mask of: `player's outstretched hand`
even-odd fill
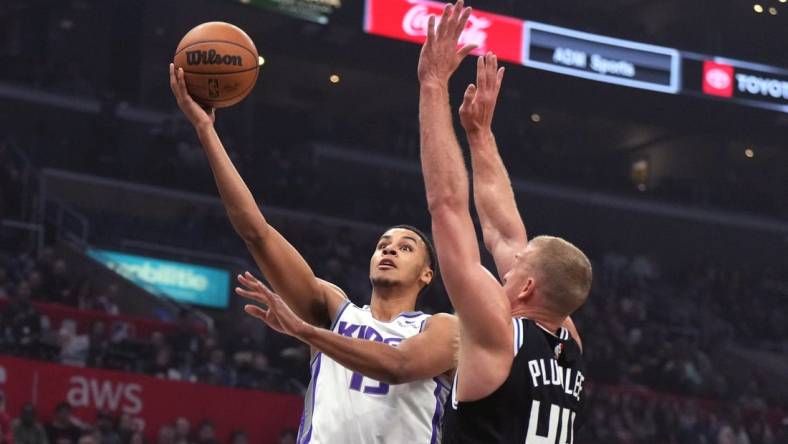
[[[213,107],[204,108],[192,99],[188,92],[185,82],[184,76],[184,72],[182,68],[175,68],[174,64],[170,63],[169,68],[170,86],[179,107],[195,128],[212,125],[215,120],[215,111]]]
[[[471,8],[465,8],[462,0],[458,0],[455,5],[447,4],[436,28],[436,19],[433,14],[428,18],[427,37],[421,51],[418,67],[418,78],[422,85],[435,85],[442,86],[447,85],[449,79],[461,62],[477,46],[473,44],[465,45],[458,50],[458,40],[465,27],[471,12]]]
[[[266,305],[267,309],[250,304],[244,306],[244,312],[261,320],[274,330],[300,339],[311,327],[290,309],[280,296],[269,289],[260,281],[247,271],[242,275],[237,276],[238,281],[244,288],[236,287],[235,292],[241,296]]]
[[[463,102],[459,109],[460,118],[462,126],[469,135],[475,132],[491,130],[491,125],[496,104],[504,74],[504,67],[498,68],[497,57],[492,53],[488,53],[478,58],[477,65],[477,79],[476,84],[470,84],[466,89]]]

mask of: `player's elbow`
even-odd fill
[[[236,227],[236,231],[238,234],[247,245],[261,245],[266,241],[270,232],[270,227],[267,222],[263,221]]]
[[[430,214],[434,217],[439,217],[443,215],[452,215],[457,213],[468,206],[468,199],[457,193],[441,193],[440,195],[434,196],[428,196],[428,207]]]
[[[392,385],[402,384],[414,381],[414,376],[409,364],[409,360],[406,358],[397,350],[388,357],[388,364],[383,375],[382,374],[381,382]]]

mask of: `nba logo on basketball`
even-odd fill
[[[703,84],[702,89],[704,94],[714,95],[724,97],[732,97],[733,93],[733,80],[734,70],[733,66],[705,60],[703,70]]]
[[[209,97],[212,98],[217,98],[220,96],[218,79],[208,79]]]

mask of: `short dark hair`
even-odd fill
[[[428,265],[433,271],[433,280],[419,291],[419,296],[423,295],[432,285],[439,276],[438,263],[436,252],[431,240],[429,236],[417,228],[413,226],[405,224],[401,224],[390,227],[387,231],[393,229],[405,229],[416,233],[422,240],[427,247],[428,255]]]

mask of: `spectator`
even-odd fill
[[[9,415],[6,411],[6,404],[5,393],[0,389],[0,444],[11,444],[12,437],[11,424],[11,419]]]
[[[120,436],[114,428],[114,423],[113,418],[109,411],[101,410],[97,413],[96,422],[96,429],[99,439],[100,444],[121,444]]]
[[[134,435],[138,432],[138,428],[133,419],[128,413],[122,413],[119,418],[118,423],[118,433],[121,439],[121,442],[125,444],[130,443]]]
[[[148,370],[148,373],[159,378],[173,380],[181,380],[181,374],[172,366],[172,353],[170,348],[165,346],[157,350],[154,361]]]
[[[225,361],[225,356],[223,351],[219,349],[215,349],[210,352],[209,362],[202,367],[198,374],[199,381],[205,383],[219,385],[234,385],[235,379],[234,371],[226,366]]]
[[[67,305],[74,306],[78,306],[77,296],[74,290],[72,278],[68,275],[69,271],[65,260],[60,258],[55,260],[49,280],[47,284],[47,296],[51,301],[61,303]]]
[[[175,444],[191,444],[190,436],[191,426],[189,420],[184,417],[178,417],[175,422]]]
[[[75,423],[71,415],[71,406],[66,402],[60,402],[56,406],[52,420],[46,427],[47,434],[50,444],[76,444],[81,436],[82,431]]]
[[[164,425],[159,429],[157,437],[157,444],[176,444],[176,431],[172,426],[168,425]]]
[[[21,409],[20,417],[13,421],[11,426],[12,430],[12,438],[14,443],[19,444],[48,444],[47,436],[44,428],[36,419],[36,410],[32,404],[27,404]]]
[[[278,444],[296,444],[296,440],[297,436],[296,431],[291,429],[288,429],[281,432],[278,439]]]
[[[70,319],[64,319],[58,334],[58,339],[60,347],[60,362],[67,365],[71,365],[83,367],[85,366],[90,348],[90,338],[86,335],[82,334],[78,334],[77,329],[76,322]]]
[[[44,287],[44,279],[40,271],[34,270],[28,275],[28,282],[30,286],[31,294],[31,298],[39,300],[45,298],[46,289]]]
[[[248,438],[245,432],[241,430],[236,430],[231,433],[230,440],[230,444],[248,444]]]
[[[238,376],[238,384],[240,387],[257,389],[262,390],[271,390],[281,385],[282,376],[281,371],[270,367],[268,357],[261,352],[254,352],[252,356],[251,362],[243,362],[239,365]]]
[[[97,297],[93,301],[91,308],[108,314],[115,315],[119,314],[119,309],[117,303],[119,290],[117,284],[109,284],[103,292],[99,293]]]
[[[140,432],[138,431],[133,433],[127,442],[129,443],[127,444],[145,444],[145,442],[144,435]]]
[[[16,302],[11,304],[6,313],[7,324],[10,336],[14,342],[17,354],[28,357],[36,357],[38,353],[38,347],[41,335],[41,327],[40,318],[38,313],[33,306],[30,300],[31,294],[29,285],[25,280],[17,285],[16,296]]]
[[[88,338],[89,348],[87,359],[87,365],[91,367],[107,367],[106,359],[111,347],[107,336],[106,325],[104,321],[100,320],[95,320],[91,326],[90,334]]]
[[[212,421],[206,419],[200,422],[197,431],[197,439],[196,444],[219,444],[215,437],[215,430],[214,425]]]

